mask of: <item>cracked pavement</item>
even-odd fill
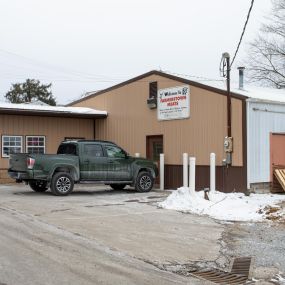
[[[248,237],[241,233],[245,228],[238,223],[230,224],[217,222],[209,218],[156,208],[156,203],[165,199],[169,192],[154,191],[149,193],[137,193],[132,190],[116,191],[104,186],[79,185],[71,195],[66,197],[54,197],[50,192],[42,193],[35,193],[27,186],[21,185],[0,185],[0,284],[12,285],[39,284],[192,284],[212,284],[209,282],[200,280],[188,274],[192,269],[207,267],[229,270],[232,257],[236,257],[249,252],[256,253],[249,245],[256,229],[248,232]],[[285,259],[281,257],[278,264],[268,262],[259,266],[281,271]],[[280,239],[284,228],[280,228]],[[263,279],[268,280],[269,275]]]

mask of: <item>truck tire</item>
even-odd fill
[[[126,184],[110,184],[110,187],[115,190],[123,190],[126,186]]]
[[[135,185],[135,189],[139,192],[150,192],[153,187],[154,179],[150,173],[145,171],[143,171],[139,173],[136,179]]]
[[[72,176],[68,173],[62,172],[58,172],[53,175],[51,182],[51,191],[54,195],[61,196],[65,196],[72,192],[74,186],[74,182]]]
[[[29,181],[29,185],[32,190],[36,192],[44,192],[48,189],[47,184],[47,182],[39,180],[32,180],[34,181]]]

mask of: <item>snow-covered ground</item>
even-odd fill
[[[177,190],[172,192],[165,201],[158,203],[158,206],[162,208],[193,213],[200,215],[207,215],[218,220],[233,221],[261,221],[266,219],[275,220],[285,216],[285,214],[277,204],[285,200],[285,195],[269,194],[251,194],[250,196],[246,196],[242,193],[224,193],[216,191],[209,193],[209,200],[204,199],[204,191],[190,193],[189,188],[182,187]]]

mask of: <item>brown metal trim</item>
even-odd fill
[[[131,83],[138,81],[152,75],[157,75],[173,80],[178,81],[182,83],[188,84],[192,86],[200,88],[217,93],[221,95],[227,96],[227,91],[213,87],[193,81],[183,78],[165,73],[160,71],[152,70],[152,71],[145,73],[141,75],[120,83],[97,92],[80,99],[72,102],[66,105],[67,106],[73,106],[73,105],[86,100],[105,93],[124,86]],[[242,100],[246,100],[248,97],[245,96],[240,94],[231,92],[231,97]]]
[[[93,121],[93,137],[94,141],[96,139],[95,135],[96,137],[96,127],[95,118]]]
[[[272,132],[269,134],[274,135],[285,135],[285,133],[283,132],[280,133],[276,132]]]
[[[108,116],[104,114],[83,114],[67,113],[59,112],[39,111],[32,111],[28,110],[14,109],[0,108],[0,116],[1,114],[6,115],[16,115],[33,116],[37,116],[56,117],[75,118],[87,118],[91,119],[98,118],[105,118]]]
[[[242,104],[242,138],[243,156],[243,176],[245,185],[245,189],[247,189],[247,110],[246,101],[243,101]]]
[[[246,192],[246,181],[244,175],[244,171],[245,167],[236,166],[232,166],[225,169],[225,166],[216,166],[216,184],[217,190],[228,193],[233,192]],[[173,165],[165,164],[165,189],[176,189],[183,185],[183,165]],[[196,191],[199,191],[205,188],[208,188],[210,184],[210,166],[204,166],[196,165]],[[228,179],[228,183],[224,186],[224,181],[227,174]]]

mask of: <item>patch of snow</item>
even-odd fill
[[[283,274],[281,273],[280,273],[275,276],[270,281],[274,282],[278,282],[278,284],[283,285],[285,285],[285,277],[281,275]]]
[[[5,103],[1,102],[0,104],[0,108],[4,109],[27,110],[35,111],[50,112],[68,113],[75,114],[87,114],[96,115],[98,114],[107,115],[107,112],[90,108],[84,107],[69,107],[59,106],[41,105],[25,104]]]
[[[214,191],[209,193],[209,200],[205,200],[203,191],[192,193],[191,194],[188,187],[182,187],[171,193],[165,201],[158,203],[158,206],[162,208],[193,213],[200,215],[207,215],[215,219],[229,221],[261,221],[265,219],[266,215],[263,210],[267,206],[273,206],[282,201],[285,201],[285,196],[274,194],[251,194],[250,196],[246,196],[242,193],[225,193]]]

